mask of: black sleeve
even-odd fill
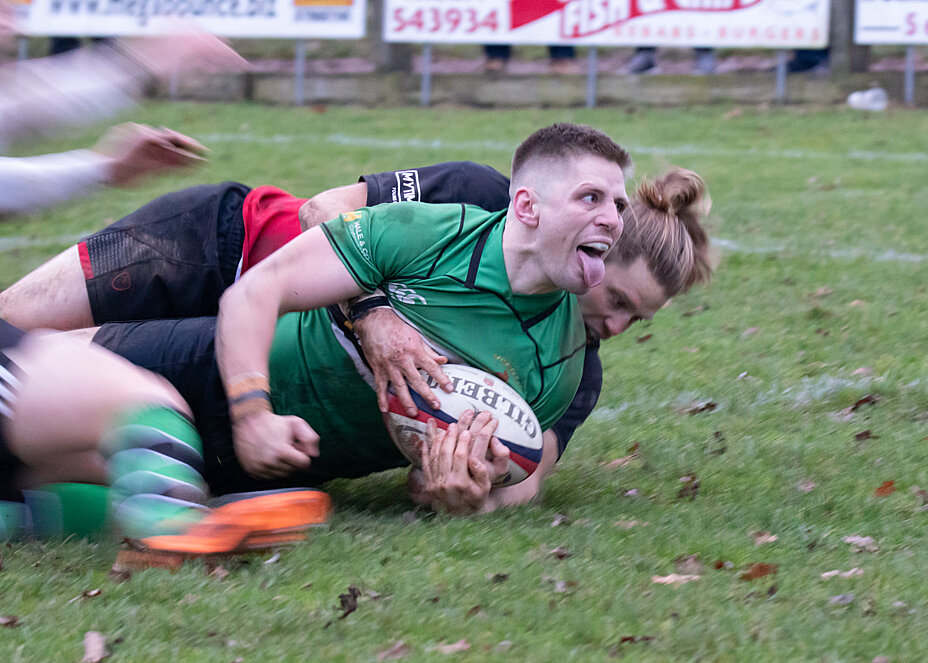
[[[372,206],[380,203],[414,201],[433,203],[464,203],[478,206],[488,211],[500,211],[509,206],[509,179],[491,167],[467,161],[441,163],[421,168],[383,172],[362,176],[359,180],[367,183],[367,205]]]
[[[564,414],[551,428],[557,436],[558,450],[558,460],[563,453],[569,441],[576,430],[588,417],[597,403],[601,391],[603,374],[602,364],[598,354],[599,343],[595,343],[587,346],[585,353],[582,377],[576,394],[568,409]]]
[[[24,331],[8,323],[4,320],[0,318],[0,350],[12,348],[16,346],[25,335]]]

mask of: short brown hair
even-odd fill
[[[616,164],[624,171],[631,165],[631,160],[627,152],[604,133],[590,126],[567,123],[557,123],[537,130],[525,139],[515,151],[512,163],[511,176],[515,180],[523,166],[530,160],[538,158],[561,158],[571,155],[593,154]]]
[[[676,167],[654,180],[644,180],[638,186],[629,211],[623,215],[624,229],[613,251],[608,254],[607,261],[627,265],[641,257],[645,258],[647,266],[668,297],[684,292],[697,283],[709,281],[711,273],[708,233],[700,223],[709,210],[710,201],[706,185],[700,176],[692,171]]]

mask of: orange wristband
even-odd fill
[[[228,390],[228,407],[230,416],[233,421],[241,419],[263,411],[272,411],[269,389],[269,381],[267,377],[261,374],[255,373],[234,378]]]

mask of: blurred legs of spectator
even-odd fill
[[[624,69],[624,73],[631,74],[641,74],[656,68],[656,47],[637,47],[632,58]]]
[[[80,39],[76,37],[51,37],[49,45],[49,55],[58,55],[79,48],[81,44]]]
[[[575,56],[575,48],[571,46],[548,46],[551,72],[559,74],[576,73]],[[499,73],[504,71],[511,56],[511,45],[484,45],[484,53],[486,58],[484,68],[487,73]]]
[[[79,37],[59,37],[50,37],[49,55],[57,55],[78,49],[82,45]],[[95,44],[102,43],[109,43],[113,40],[111,38],[95,37],[90,40]]]
[[[823,49],[795,49],[792,59],[787,62],[787,71],[791,73],[811,72],[809,73],[827,72],[829,67],[829,48]]]
[[[715,53],[713,48],[701,47],[693,49],[695,73],[701,75],[709,75],[715,73]]]
[[[657,68],[657,47],[637,47],[632,58],[623,70],[627,74],[641,74]],[[702,75],[712,74],[715,70],[715,56],[713,48],[693,48],[694,66],[694,73]]]

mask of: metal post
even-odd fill
[[[420,93],[420,105],[427,108],[430,104],[431,88],[432,48],[431,44],[424,44],[422,54],[421,92]]]
[[[590,47],[588,52],[586,98],[586,107],[591,109],[595,108],[596,102],[597,77],[598,71],[598,55],[596,47]]]
[[[784,104],[786,100],[786,87],[787,65],[787,52],[784,50],[777,50],[775,99],[777,104]]]
[[[17,57],[18,61],[23,61],[28,59],[28,49],[29,44],[28,42],[28,38],[24,37],[19,37],[17,40]]]
[[[174,68],[171,72],[169,79],[169,97],[172,101],[176,101],[178,97],[179,80],[179,76],[178,69]]]
[[[904,76],[904,100],[906,105],[910,106],[914,106],[914,93],[915,87],[914,72],[915,46],[908,46],[906,50],[906,62]]]
[[[297,39],[295,46],[294,71],[294,102],[296,106],[300,106],[304,105],[305,99],[305,75],[306,53],[306,44],[305,40]]]

